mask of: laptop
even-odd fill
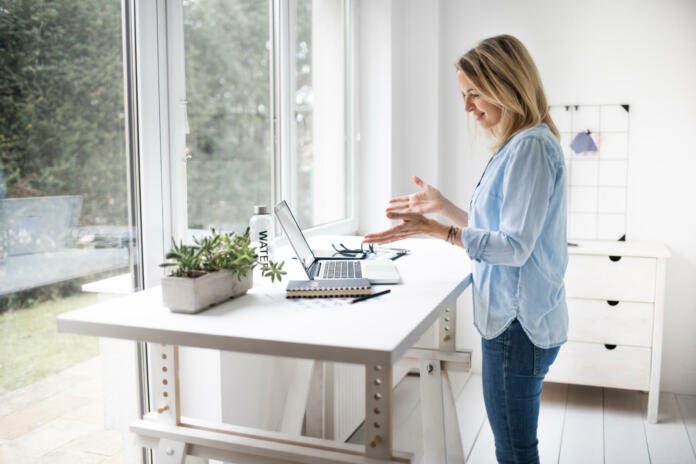
[[[367,278],[371,284],[395,284],[400,283],[400,276],[397,268],[391,260],[359,260],[322,258],[315,256],[299,226],[287,203],[283,200],[274,207],[274,212],[290,243],[297,257],[310,280],[321,279]]]

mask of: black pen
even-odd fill
[[[351,304],[366,300],[375,297],[385,294],[389,293],[392,291],[389,289],[373,294],[364,296],[354,299],[350,301]]]

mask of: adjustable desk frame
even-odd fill
[[[151,343],[150,348],[155,365],[152,370],[155,409],[130,426],[138,444],[155,450],[157,464],[183,464],[187,454],[202,457],[257,464],[275,464],[291,462],[326,464],[382,462],[413,463],[412,454],[393,450],[392,397],[392,366],[365,365],[365,447],[311,437],[298,436],[306,412],[307,433],[318,434],[322,427],[321,408],[311,408],[311,397],[319,393],[321,361],[314,361],[310,370],[296,376],[288,390],[295,393],[285,408],[281,432],[271,432],[259,429],[206,422],[181,416],[179,399],[178,346]],[[455,402],[449,371],[469,371],[471,364],[471,352],[456,352],[456,304],[445,309],[437,322],[438,326],[439,350],[416,348],[409,349],[401,362],[406,362],[420,370],[420,392],[423,426],[424,462],[464,462]]]

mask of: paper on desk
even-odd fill
[[[286,298],[285,293],[265,293],[264,296],[270,300],[276,302],[291,303],[296,309],[330,308],[333,308],[347,306],[352,298]]]

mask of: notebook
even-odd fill
[[[286,298],[303,298],[346,297],[362,296],[370,294],[371,285],[368,279],[358,279],[352,278],[350,279],[312,280],[292,280],[288,282],[286,293]]]

